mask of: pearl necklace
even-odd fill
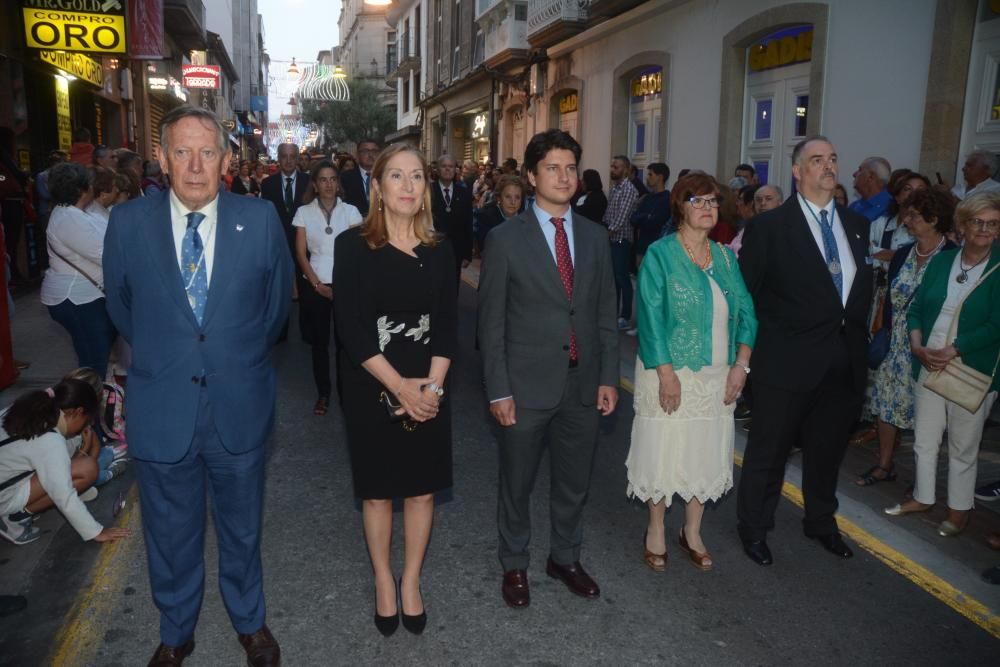
[[[925,254],[920,252],[919,248],[919,244],[915,243],[914,246],[914,251],[917,256],[921,258],[926,258],[936,254],[945,243],[945,239],[943,236],[936,247],[929,252]]]

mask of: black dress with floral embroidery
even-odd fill
[[[361,366],[362,362],[381,353],[404,378],[428,378],[432,356],[453,358],[457,344],[457,308],[453,253],[447,240],[435,246],[418,245],[411,255],[390,245],[371,250],[356,226],[336,238],[333,290],[337,332],[342,345],[338,368],[342,375],[343,407],[356,497],[364,499],[408,497],[435,492],[452,486],[451,422],[448,386],[437,417],[424,423],[391,421],[379,397],[383,391],[396,403],[393,393]]]

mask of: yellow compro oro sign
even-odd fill
[[[71,116],[69,96],[69,82],[63,76],[54,76],[55,83],[57,126],[59,142],[59,149],[65,151],[70,151],[72,143],[72,131]]]
[[[41,9],[22,7],[26,45],[31,48],[79,52],[124,54],[126,50],[126,23],[124,15],[53,9]],[[97,2],[93,3],[83,0],[72,2],[55,0],[51,2],[34,2],[30,4],[41,4],[75,6],[93,6],[99,9],[106,3]]]
[[[102,88],[104,83],[103,70],[101,63],[82,54],[43,50],[38,53],[41,60],[61,70]]]

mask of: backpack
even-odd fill
[[[125,419],[125,395],[124,388],[114,380],[114,376],[110,374],[103,384],[102,398],[99,408],[100,426],[107,439],[124,442],[126,438]]]

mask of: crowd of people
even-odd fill
[[[802,450],[805,535],[839,558],[852,558],[836,519],[839,466],[859,424],[870,420],[879,443],[877,463],[856,479],[862,487],[896,479],[894,459],[902,430],[915,431],[916,485],[887,515],[927,511],[934,505],[938,451],[948,433],[948,517],[937,529],[945,537],[965,529],[974,498],[998,499],[1000,484],[975,490],[978,447],[996,395],[1000,337],[1000,253],[992,255],[1000,229],[1000,189],[992,156],[977,150],[963,168],[966,182],[952,193],[909,168],[893,171],[885,158],[867,158],[853,175],[859,198],[848,205],[835,146],[821,135],[802,140],[792,152],[793,193],[759,181],[754,167],[742,163],[725,184],[703,171],[683,169],[671,189],[669,166],[653,162],[641,172],[622,154],[611,159],[606,190],[598,170],[578,171],[583,148],[568,133],[552,129],[530,138],[521,165],[509,158],[500,167],[442,155],[429,164],[418,149],[361,138],[355,154],[320,154],[282,143],[274,165],[231,160],[224,131],[211,112],[183,106],[164,117],[159,159],[146,164],[134,153],[87,146],[82,132],[70,156],[59,154],[35,182],[46,230],[49,266],[40,294],[52,317],[69,332],[83,375],[21,398],[3,415],[0,460],[2,535],[17,545],[35,540],[34,514],[56,505],[84,539],[120,539],[128,532],[94,523],[77,496],[110,474],[120,456],[92,419],[111,382],[128,391],[128,454],[136,468],[153,599],[161,613],[160,640],[150,665],[179,665],[191,651],[202,590],[206,494],[214,498],[223,598],[250,665],[280,664],[280,648],[266,624],[260,546],[265,444],[274,420],[275,375],[268,358],[270,347],[288,338],[290,303],[298,302],[298,329],[311,350],[318,418],[340,402],[374,584],[374,626],[385,637],[402,627],[418,635],[428,626],[419,580],[432,531],[435,493],[452,486],[451,363],[457,352],[457,296],[462,269],[481,258],[477,334],[489,410],[499,429],[498,551],[502,600],[515,609],[530,605],[530,498],[544,446],[551,455],[550,544],[545,571],[582,597],[599,598],[600,588],[581,563],[584,516],[600,417],[618,407],[619,332],[639,337],[626,493],[649,507],[641,558],[655,572],[668,567],[666,509],[679,497],[685,507],[676,542],[687,560],[704,572],[716,566],[700,530],[705,508],[733,490],[735,422],[742,419],[749,434],[737,496],[738,536],[748,558],[765,567],[775,562],[768,542],[789,454]],[[404,565],[398,577],[390,559],[394,499],[403,499]],[[983,576],[1000,584],[1000,567]]]

